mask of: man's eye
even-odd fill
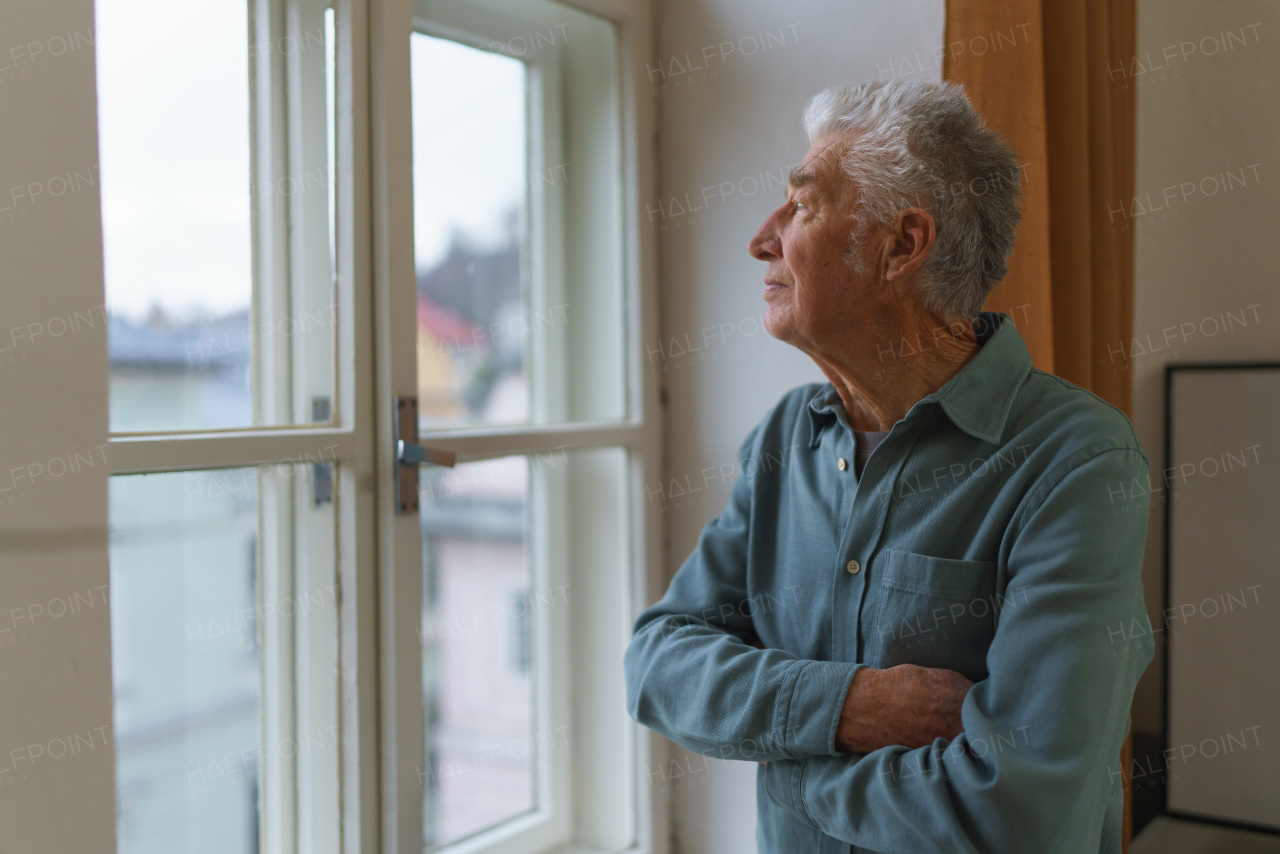
[[[806,209],[806,206],[802,203],[796,202],[792,202],[796,210]]]

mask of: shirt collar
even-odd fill
[[[1009,315],[1003,312],[982,311],[973,324],[981,346],[979,352],[953,377],[939,389],[918,401],[908,412],[908,416],[923,404],[936,401],[957,427],[975,437],[991,443],[999,443],[1017,392],[1032,367],[1032,361],[1025,343]],[[836,416],[843,405],[833,384],[828,382],[811,397],[808,405],[811,428],[810,448],[817,447],[823,427]],[[904,340],[902,349],[906,350],[912,345]],[[915,342],[916,346],[928,346],[928,342]]]

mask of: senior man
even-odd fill
[[[1072,854],[1120,851],[1123,799],[1120,755],[1136,683],[1154,654],[1139,575],[1148,515],[1149,461],[1125,415],[1090,392],[1034,367],[1010,314],[981,311],[986,296],[1005,274],[1020,216],[1020,176],[1015,156],[953,83],[894,82],[824,90],[804,112],[810,150],[790,178],[786,199],[749,242],[752,255],[765,263],[765,325],[771,335],[808,353],[830,382],[794,388],[749,432],[739,451],[740,472],[724,512],[708,524],[662,599],[641,614],[625,659],[629,712],[641,723],[699,754],[758,762],[756,839],[761,853],[822,852]]]

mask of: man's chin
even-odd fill
[[[766,332],[772,337],[786,343],[791,343],[792,325],[785,313],[780,307],[771,305],[764,314],[762,324]]]

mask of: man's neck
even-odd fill
[[[939,389],[958,373],[981,349],[970,324],[964,324],[964,328],[931,326],[925,330],[900,332],[878,345],[879,358],[869,360],[866,354],[853,354],[847,359],[814,359],[838,392],[848,415],[851,428],[862,431],[887,431],[908,412],[916,402]]]

